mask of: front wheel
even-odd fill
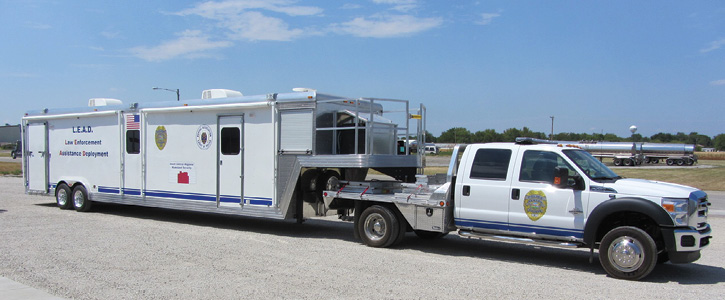
[[[373,247],[388,247],[398,240],[401,225],[394,212],[383,206],[377,205],[373,205],[363,211],[357,224],[357,229],[361,238],[366,245]]]
[[[10,153],[12,154],[11,155],[12,159],[16,159],[17,156],[15,151],[14,151]]]
[[[88,198],[87,192],[84,186],[78,184],[73,190],[72,198],[73,202],[73,206],[77,212],[86,212],[90,210],[92,203]]]
[[[623,226],[612,229],[604,236],[599,247],[599,259],[602,266],[609,275],[618,279],[637,280],[644,278],[653,270],[657,262],[657,249],[654,240],[645,232],[639,228],[627,226]]]

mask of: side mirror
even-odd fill
[[[556,167],[554,170],[554,176],[553,185],[558,188],[568,188],[569,186],[569,172],[568,168],[560,167]]]

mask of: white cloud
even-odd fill
[[[32,29],[41,30],[47,30],[53,28],[50,25],[41,23],[33,22],[27,22],[26,21],[25,26]]]
[[[120,32],[116,31],[102,31],[104,32],[100,32],[100,35],[107,39],[114,39],[120,37]]]
[[[501,16],[499,13],[485,13],[481,14],[481,19],[480,19],[474,23],[481,25],[486,25],[490,24],[493,20],[494,19]]]
[[[393,5],[393,10],[396,10],[402,12],[407,12],[413,9],[417,8],[418,5],[416,0],[373,0],[374,3],[379,4]]]
[[[333,31],[345,34],[349,34],[360,37],[388,38],[409,35],[424,31],[440,26],[443,21],[439,18],[419,18],[409,15],[377,15],[369,18],[361,17],[356,18],[348,22],[332,25]]]
[[[722,80],[718,80],[712,81],[709,83],[712,85],[718,86],[722,85],[725,85],[725,79],[720,79]]]
[[[721,40],[714,41],[710,43],[709,47],[701,49],[700,51],[701,53],[705,53],[713,51],[719,49],[724,45],[725,45],[725,39],[719,39]]]
[[[358,9],[362,8],[362,6],[358,4],[346,3],[340,8],[343,9]]]
[[[180,16],[197,15],[217,22],[217,26],[231,31],[228,35],[232,39],[250,40],[289,41],[302,36],[316,34],[315,30],[292,28],[282,19],[264,15],[260,10],[285,14],[289,16],[304,16],[321,15],[323,11],[321,8],[309,6],[299,6],[293,5],[296,1],[278,0],[259,1],[255,0],[238,0],[217,2],[210,1],[202,3],[192,8],[175,13]]]
[[[161,61],[179,57],[191,58],[204,57],[208,56],[205,52],[209,50],[231,46],[232,43],[227,41],[210,41],[209,37],[202,35],[201,31],[197,30],[187,30],[178,34],[179,38],[175,40],[162,42],[159,46],[149,47],[142,46],[131,48],[130,51],[133,55],[148,61]]]

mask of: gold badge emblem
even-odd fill
[[[527,215],[532,221],[536,221],[545,215],[547,207],[547,200],[546,196],[543,191],[531,190],[526,195],[523,202],[524,208]]]
[[[159,126],[156,128],[155,135],[155,143],[159,150],[163,150],[167,142],[167,132],[164,126]]]

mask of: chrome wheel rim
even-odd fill
[[[373,213],[368,216],[365,221],[364,228],[365,234],[369,240],[377,241],[383,238],[387,229],[386,223],[382,215],[378,213]]]
[[[68,195],[66,189],[59,189],[57,195],[57,202],[59,206],[64,206],[67,204],[68,200]]]
[[[73,196],[74,206],[77,207],[81,207],[84,203],[85,198],[84,197],[83,193],[80,191],[76,191]]]
[[[644,261],[644,256],[643,245],[638,240],[628,236],[621,236],[614,240],[610,245],[608,249],[609,262],[618,270],[624,272],[631,272],[636,270],[641,267]]]

